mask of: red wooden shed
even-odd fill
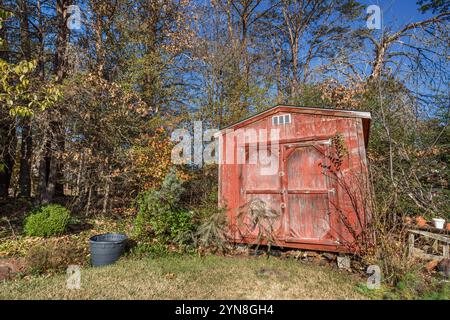
[[[346,252],[355,250],[355,244],[365,229],[369,216],[368,209],[369,193],[367,188],[367,160],[366,155],[371,117],[369,112],[278,105],[220,130],[219,149],[219,204],[226,207],[231,227],[231,235],[236,243],[254,243],[263,240],[277,246],[315,250]],[[264,204],[267,213],[263,218],[254,212],[251,206]]]

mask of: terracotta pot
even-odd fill
[[[417,216],[415,219],[416,223],[418,227],[425,227],[427,225],[427,221],[421,216]]]
[[[450,232],[450,223],[447,223],[446,227],[448,231],[449,230]]]

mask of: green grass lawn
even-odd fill
[[[81,290],[67,290],[66,285],[66,278],[64,274],[49,276],[31,277],[0,283],[0,299],[362,299],[366,298],[356,288],[361,279],[353,275],[326,267],[304,264],[297,261],[262,257],[231,257],[209,256],[203,258],[191,256],[171,256],[157,259],[146,258],[138,260],[123,259],[114,265],[100,268],[87,267],[82,269],[81,278]]]

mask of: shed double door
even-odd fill
[[[285,224],[285,241],[290,242],[303,242],[324,240],[327,236],[330,230],[330,216],[329,212],[330,196],[334,190],[330,188],[327,176],[324,172],[323,166],[327,163],[326,158],[329,146],[328,142],[317,142],[311,143],[288,144],[283,146],[282,154],[283,162],[282,166],[283,170],[283,179],[282,184],[284,188],[283,200],[286,205],[284,214]]]
[[[259,164],[245,164],[241,165],[240,183],[241,205],[247,203],[256,197],[264,201],[267,207],[279,212],[279,218],[274,221],[273,229],[277,239],[283,240],[287,242],[312,242],[319,241],[325,238],[330,229],[329,206],[330,194],[334,191],[329,187],[329,183],[321,165],[326,163],[326,155],[328,151],[328,141],[318,142],[281,144],[279,155],[274,155],[279,159],[278,172],[271,175],[262,175]],[[245,236],[250,237],[256,237],[259,231],[246,229]]]

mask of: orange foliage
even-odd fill
[[[361,97],[366,90],[365,84],[361,83],[345,84],[346,85],[341,84],[334,80],[329,80],[321,85],[322,95],[323,100],[330,101],[332,105],[339,109],[345,109],[349,110],[360,109]]]
[[[139,183],[141,191],[153,188],[159,188],[162,182],[172,166],[174,166],[171,161],[171,151],[174,145],[170,140],[169,136],[164,128],[161,127],[156,129],[152,135],[147,134],[140,137],[138,145],[131,149],[132,169]],[[182,180],[186,180],[190,177],[178,168],[177,173]]]

